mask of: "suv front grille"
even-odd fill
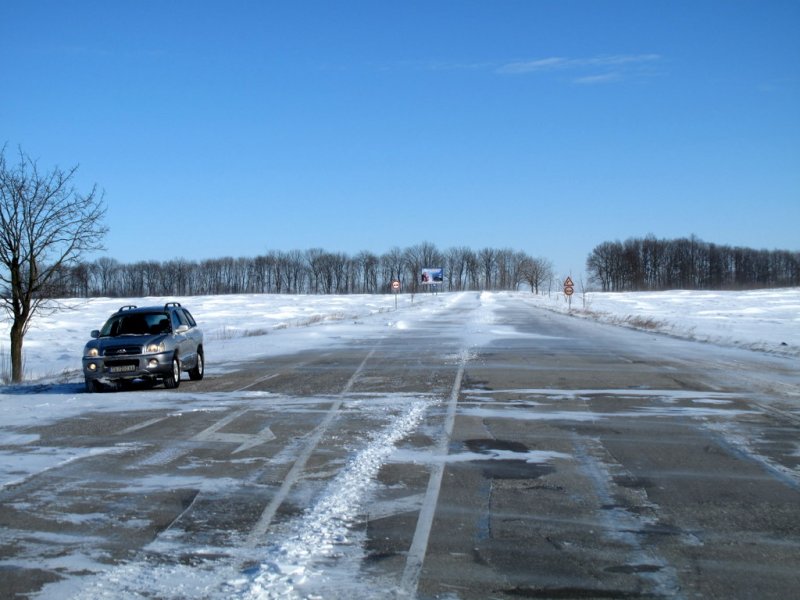
[[[104,352],[104,356],[111,357],[122,357],[134,355],[138,355],[142,354],[142,346],[122,346],[120,347],[112,347],[106,348]]]

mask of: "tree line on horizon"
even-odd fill
[[[654,291],[676,289],[706,290],[744,289],[800,286],[800,252],[777,250],[761,250],[708,243],[693,235],[688,238],[659,239],[649,235],[643,238],[631,238],[625,241],[604,242],[595,247],[587,258],[586,268],[589,281],[599,286],[602,291]]]
[[[536,292],[554,278],[552,264],[548,259],[532,257],[519,250],[486,248],[476,251],[466,247],[455,247],[442,251],[429,241],[403,249],[396,247],[380,255],[365,250],[355,255],[316,248],[306,250],[276,251],[253,257],[225,257],[198,261],[179,258],[162,261],[142,261],[126,264],[106,256],[90,262],[84,261],[61,269],[50,297],[127,297],[216,295],[242,293],[343,294],[373,294],[390,292],[392,280],[400,281],[401,291],[413,293],[430,288],[421,283],[422,268],[440,268],[444,269],[444,279],[439,289],[443,291],[482,290],[517,290],[524,286]]]

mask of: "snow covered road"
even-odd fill
[[[83,394],[78,381],[9,391],[0,397],[3,422],[0,431],[0,597],[79,598],[332,598],[695,597],[784,597],[797,587],[800,543],[800,383],[794,359],[720,347],[607,326],[542,310],[519,296],[467,293],[423,298],[396,313],[381,307],[337,322],[303,329],[304,343],[291,345],[292,330],[242,339],[241,343],[264,345],[255,361],[213,359],[241,340],[220,335],[203,382],[185,382],[177,391],[157,389],[95,395]]]

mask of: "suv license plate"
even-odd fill
[[[109,372],[115,373],[136,371],[136,365],[126,365],[124,366],[114,366],[109,368]]]

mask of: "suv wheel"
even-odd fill
[[[85,391],[89,393],[98,393],[103,391],[103,386],[99,381],[87,378],[85,380]]]
[[[180,383],[180,364],[177,356],[173,357],[172,366],[172,373],[169,375],[164,377],[164,380],[163,380],[165,388],[169,389],[173,389],[179,387]]]
[[[194,368],[188,371],[190,379],[194,381],[198,381],[203,379],[204,373],[204,358],[203,351],[202,347],[198,347],[197,353],[196,364]]]

